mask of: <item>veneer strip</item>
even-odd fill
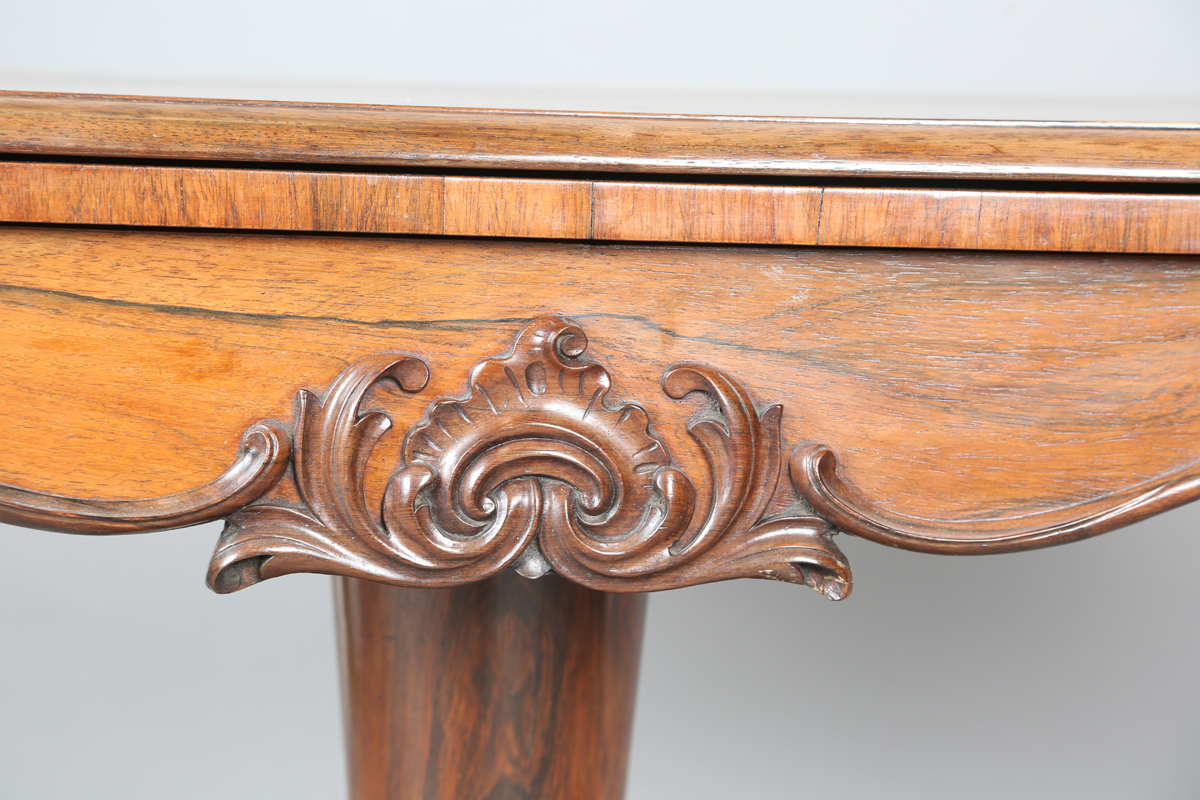
[[[377,232],[382,233],[425,233],[442,230],[443,181],[440,177],[332,174],[289,171],[18,163],[4,163],[0,165],[0,215],[5,221],[245,229]]]
[[[835,246],[861,246],[1077,252],[1150,253],[1200,253],[1200,196],[1132,194],[871,189],[830,187],[823,191],[820,228],[816,244]]]
[[[1200,195],[769,186],[451,176],[397,175],[193,167],[0,162],[0,222],[265,230],[678,242],[1170,254],[1200,253]]]
[[[544,180],[513,178],[490,178],[446,177],[444,181],[444,226],[439,229],[430,229],[423,232],[462,236],[491,236],[580,239],[589,237],[591,218],[590,183],[582,181]]]
[[[821,196],[821,188],[706,185],[692,185],[673,183],[616,183],[594,182],[593,235],[596,239],[720,243],[759,243],[813,244],[817,243]]]

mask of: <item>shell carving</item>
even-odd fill
[[[445,586],[480,580],[510,566],[531,578],[553,571],[589,587],[610,591],[650,591],[738,577],[761,577],[804,583],[837,600],[848,593],[852,579],[844,557],[829,538],[834,529],[814,515],[763,518],[781,475],[780,405],[758,413],[743,387],[721,372],[701,365],[680,365],[666,372],[662,388],[672,399],[702,391],[714,400],[721,416],[688,427],[710,462],[712,479],[710,502],[697,504],[694,485],[674,461],[643,406],[611,400],[612,381],[604,367],[582,359],[588,342],[581,328],[567,320],[551,316],[534,321],[519,336],[511,356],[481,361],[470,371],[465,396],[436,400],[404,438],[401,464],[389,480],[380,510],[368,509],[364,488],[364,470],[374,447],[392,425],[386,413],[359,411],[366,392],[379,381],[391,381],[410,394],[423,388],[428,376],[424,363],[411,357],[381,356],[361,361],[339,376],[325,399],[300,391],[293,460],[296,487],[305,507],[261,503],[232,514],[209,569],[210,586],[225,593],[270,577],[300,571],[322,572],[414,586]]]

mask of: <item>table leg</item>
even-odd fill
[[[402,588],[353,579],[337,579],[344,701],[352,800],[620,800],[624,790],[645,608],[645,595],[601,593],[551,575],[534,581],[508,571],[481,583],[450,589]]]

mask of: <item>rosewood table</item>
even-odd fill
[[[930,553],[973,555],[1046,547],[1109,531],[1200,496],[1200,126],[688,117],[372,107],[0,93],[0,329],[3,333],[0,521],[72,534],[119,535],[227,520],[207,570],[210,588],[224,594],[297,571],[337,575],[352,798],[619,798],[623,788],[646,592],[743,577],[792,582],[841,601],[853,584],[839,535]]]

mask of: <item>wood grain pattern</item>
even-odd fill
[[[464,177],[445,177],[444,224],[442,230],[425,232],[459,236],[496,236],[542,238],[588,238],[591,230],[591,186],[586,182],[557,180],[468,178]]]
[[[0,219],[11,221],[65,223],[85,225],[114,225],[388,233],[442,233],[443,181],[441,177],[377,175],[284,171],[18,163],[0,163]]]
[[[183,527],[219,519],[249,504],[274,487],[288,467],[291,456],[291,434],[277,422],[265,419],[254,425],[243,435],[238,459],[226,472],[208,484],[175,495],[139,500],[111,500],[76,498],[27,491],[16,487],[0,485],[0,522],[34,528],[64,532],[94,534],[132,533]]]
[[[339,621],[352,800],[419,798],[426,800],[620,800],[625,783],[645,606],[644,595],[617,595],[592,591],[552,576],[531,582],[509,571],[481,583],[454,589],[407,589],[348,579],[338,581]]]
[[[830,187],[823,191],[820,227],[816,244],[834,246],[859,246],[1046,251],[1067,252],[1200,253],[1200,195],[1138,195],[1049,192],[898,190]]]
[[[0,221],[76,224],[516,237],[607,240],[1132,253],[1200,253],[1200,195],[1179,195],[796,187],[382,175],[234,169],[0,162]]]
[[[812,244],[818,240],[821,189],[811,187],[768,187],[676,184],[670,183],[617,183],[595,182],[594,186],[593,237],[602,240],[625,240],[765,244],[779,243]]]
[[[55,529],[117,534],[231,516],[209,574],[219,592],[302,569],[402,583],[339,582],[353,798],[617,799],[624,785],[644,598],[636,592],[743,575],[791,579],[842,597],[851,578],[829,524],[880,542],[936,553],[997,552],[1058,543],[1107,530],[1200,496],[1200,259],[1173,254],[1200,253],[1200,126],[755,119],[418,109],[0,93],[0,222],[293,232],[281,235],[0,227],[0,407],[0,518]],[[1161,254],[1149,256],[1033,256],[977,250]],[[688,242],[690,247],[601,245],[594,242]],[[308,235],[421,233],[442,239]],[[1058,182],[1048,191],[1017,191],[1025,179]],[[1122,194],[1087,182],[1132,182]]]
[[[95,231],[0,228],[0,324],[7,334],[0,393],[9,421],[0,433],[0,481],[34,491],[78,497],[136,498],[188,490],[215,478],[236,457],[240,433],[259,418],[291,420],[295,388],[321,388],[352,363],[384,352],[411,354],[430,365],[426,397],[461,397],[464,377],[480,355],[505,353],[531,312],[569,314],[592,333],[588,352],[613,375],[613,401],[637,400],[652,419],[680,420],[680,403],[662,393],[659,379],[674,363],[700,363],[736,376],[755,403],[783,403],[781,433],[787,443],[820,442],[836,454],[842,482],[886,513],[944,527],[961,521],[1014,520],[1151,484],[1195,466],[1200,428],[1200,389],[1192,369],[1200,354],[1200,265],[1196,258],[1098,257],[687,247]],[[706,453],[680,424],[654,427],[683,472],[708,485]],[[400,441],[384,436],[367,467],[363,490],[374,506],[400,459]],[[365,408],[385,410],[401,432],[417,424],[429,403],[418,398],[374,392]]]
[[[702,483],[680,469],[642,406],[609,400],[612,378],[602,366],[583,359],[588,337],[570,320],[545,316],[522,330],[509,357],[482,360],[469,371],[467,395],[435,401],[404,437],[401,462],[387,482],[380,509],[367,500],[367,464],[392,420],[385,412],[362,410],[366,394],[385,381],[413,394],[426,386],[429,372],[422,361],[393,353],[366,359],[342,372],[323,399],[305,389],[299,393],[294,457],[295,502],[267,502],[234,511],[209,566],[209,586],[224,594],[272,577],[299,572],[319,572],[410,586],[452,586],[486,579],[511,566],[530,579],[553,572],[595,590],[644,592],[737,578],[764,578],[808,585],[835,601],[850,593],[851,571],[832,539],[833,529],[820,517],[796,514],[764,516],[780,489],[784,453],[779,431],[782,408],[774,405],[759,413],[737,380],[700,364],[676,365],[662,377],[663,390],[674,399],[702,392],[714,406],[713,418],[686,426],[705,453],[709,474]]]
[[[1200,462],[1145,485],[1009,520],[929,520],[888,513],[844,484],[828,447],[802,442],[790,458],[790,481],[822,515],[765,513],[797,502],[780,473],[788,448],[780,437],[781,405],[758,409],[739,381],[704,364],[675,364],[662,376],[663,391],[674,400],[703,393],[712,405],[709,417],[685,426],[706,455],[709,485],[699,484],[680,469],[642,406],[609,401],[612,378],[602,366],[583,359],[588,341],[581,327],[566,319],[544,316],[523,329],[508,357],[482,360],[470,370],[467,395],[436,400],[404,437],[401,463],[387,481],[381,511],[368,500],[367,471],[374,449],[392,425],[387,412],[362,408],[368,394],[386,382],[414,394],[427,384],[430,370],[421,359],[392,353],[362,360],[341,373],[323,399],[307,389],[299,391],[293,448],[284,427],[268,420],[250,428],[252,447],[239,466],[195,495],[190,506],[181,496],[148,502],[100,503],[34,494],[0,485],[0,519],[78,533],[135,532],[230,515],[210,565],[208,584],[221,594],[295,572],[319,572],[414,587],[453,586],[487,579],[510,567],[530,579],[554,573],[591,589],[641,593],[736,578],[764,578],[808,585],[835,600],[848,595],[852,578],[845,558],[831,540],[833,520],[841,529],[910,549],[963,554],[1030,549],[1096,535],[1200,496]],[[292,486],[283,500],[250,504],[282,477],[289,451],[293,453]],[[659,419],[658,427],[681,423]]]
[[[730,174],[1084,180],[1188,181],[1200,179],[1200,126],[1186,124],[1039,123],[755,118],[471,110],[149,98],[0,92],[0,153],[165,159],[203,159],[452,168]]]
[[[822,193],[819,235],[813,243],[834,246],[887,246],[950,249],[977,249],[981,192],[922,190],[902,192],[887,190],[830,187]],[[1021,193],[1014,198],[1014,207],[1005,207],[1005,213],[1020,216],[1027,196]],[[1012,249],[1041,249],[1020,247],[1022,240],[1014,235]]]
[[[978,235],[975,245],[979,249],[1001,248],[1015,241],[1020,249],[1083,252],[1200,252],[1200,196],[1141,196],[1136,203],[1127,204],[1125,196],[1088,193],[1074,194],[1045,192],[1028,195],[1003,192],[986,192],[981,195]],[[1008,203],[1017,200],[1015,208]]]

